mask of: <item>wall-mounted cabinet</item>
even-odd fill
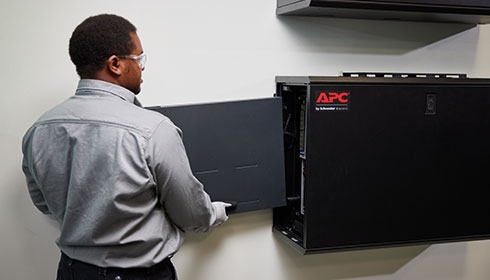
[[[276,15],[312,16],[350,18],[385,20],[420,21],[425,22],[446,22],[457,23],[480,24],[490,23],[490,1],[482,0],[377,0],[277,0],[277,4]]]
[[[318,252],[427,243],[425,244],[490,238],[490,225],[488,221],[490,209],[490,80],[466,78],[462,75],[449,76],[427,75],[420,77],[410,75],[372,76],[353,77],[276,77],[277,93],[283,99],[283,117],[287,206],[274,209],[274,232],[305,254]]]

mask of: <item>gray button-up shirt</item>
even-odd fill
[[[60,249],[71,258],[104,267],[148,267],[175,253],[181,247],[185,231],[205,231],[227,219],[226,214],[211,202],[201,183],[193,176],[183,144],[181,131],[167,118],[159,113],[142,108],[133,93],[122,87],[98,80],[81,79],[74,95],[41,116],[26,133],[23,139],[23,168],[27,181],[29,193],[35,206],[44,213],[54,216],[60,227],[60,235],[56,242]]]

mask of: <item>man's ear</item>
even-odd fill
[[[122,73],[122,67],[124,67],[124,66],[121,59],[115,55],[111,55],[106,61],[106,66],[109,72],[114,75],[120,76]]]

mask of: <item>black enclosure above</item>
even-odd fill
[[[282,97],[285,158],[287,206],[274,209],[273,231],[304,254],[317,252],[484,239],[490,238],[490,117],[490,79],[470,79],[463,75],[365,74],[336,77],[276,77],[277,95]]]
[[[467,23],[470,24],[485,24],[490,22],[490,1],[484,0],[375,0],[277,0],[277,4],[276,15],[312,16],[350,18],[385,20],[392,20],[434,22]]]

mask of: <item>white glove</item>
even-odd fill
[[[216,218],[215,216],[215,221],[213,225],[214,226],[218,226],[228,220],[228,217],[226,211],[226,207],[230,207],[233,204],[220,201],[219,201],[212,202],[212,203],[215,210]]]
[[[209,226],[197,228],[194,229],[195,232],[208,232],[213,228],[218,226],[228,220],[228,217],[226,211],[226,207],[229,207],[233,205],[230,203],[223,202],[219,201],[214,201],[216,202],[212,202],[212,204],[214,211],[211,223]]]

